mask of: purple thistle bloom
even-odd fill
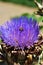
[[[0,37],[4,40],[5,44],[17,47],[24,48],[26,45],[29,49],[29,47],[34,45],[34,42],[38,39],[39,29],[38,22],[37,24],[36,20],[31,19],[33,18],[28,18],[24,16],[17,18],[13,18],[9,21],[7,21],[4,25],[0,26],[0,34],[1,32]]]

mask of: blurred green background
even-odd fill
[[[34,4],[34,0],[0,0],[0,1],[9,2],[15,3],[28,6],[32,7],[36,7],[35,2]],[[37,1],[41,3],[41,0],[37,0]]]

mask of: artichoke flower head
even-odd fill
[[[24,49],[24,47],[30,48],[29,47],[34,45],[34,43],[38,38],[39,31],[39,27],[37,21],[31,18],[27,18],[26,16],[20,16],[22,17],[14,18],[10,19],[10,21],[8,21],[4,24],[0,26],[0,31],[1,35],[0,33],[0,38],[3,39],[3,42],[4,40],[5,44],[10,45],[16,47],[21,47],[19,48]]]

